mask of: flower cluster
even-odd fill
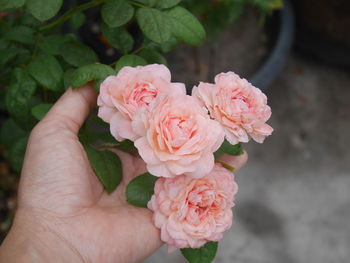
[[[221,239],[224,231],[230,227],[232,222],[232,213],[231,209],[234,205],[234,199],[238,188],[232,173],[219,164],[215,164],[214,155],[225,139],[231,143],[248,142],[250,138],[261,143],[273,130],[266,122],[272,113],[267,103],[267,98],[260,90],[254,87],[246,80],[231,72],[218,74],[215,78],[215,84],[201,82],[198,86],[193,88],[192,96],[186,95],[185,84],[171,82],[171,72],[163,65],[153,64],[152,65],[122,68],[117,75],[108,77],[101,85],[98,100],[99,111],[98,116],[110,124],[110,132],[119,141],[126,139],[132,140],[140,155],[147,165],[147,169],[152,175],[160,177],[156,183],[153,196],[147,207],[154,212],[153,218],[155,226],[161,229],[161,239],[169,245],[169,249],[190,247],[199,248],[209,241],[217,241]]]

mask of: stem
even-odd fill
[[[72,15],[78,12],[83,11],[90,8],[94,7],[106,2],[108,0],[93,0],[93,1],[77,6],[70,8],[69,10],[56,20],[40,28],[39,31],[45,31],[53,28],[62,24],[68,20]]]
[[[150,7],[143,4],[133,1],[128,1],[129,3],[133,5],[139,7],[148,8]]]
[[[143,50],[145,47],[146,46],[142,45],[141,46],[132,52],[131,54],[136,54]]]

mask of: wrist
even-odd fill
[[[54,230],[55,224],[54,220],[40,220],[32,215],[21,211],[18,211],[10,231],[0,247],[0,259],[8,263],[17,262],[15,263],[28,262],[33,262],[37,263],[46,262],[84,262],[83,258],[80,255],[62,236]],[[43,224],[41,221],[50,222],[50,224]],[[42,215],[39,216],[42,219]]]

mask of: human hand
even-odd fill
[[[85,152],[77,136],[80,127],[83,123],[96,101],[96,93],[89,87],[83,87],[76,90],[69,90],[62,96],[45,117],[34,129],[31,134],[28,145],[21,177],[18,196],[18,206],[13,226],[11,230],[0,249],[0,259],[10,262],[111,262],[127,263],[138,262],[145,258],[162,245],[158,229],[154,227],[151,219],[152,214],[148,209],[135,207],[127,203],[125,199],[125,189],[129,181],[136,176],[146,171],[145,164],[141,159],[120,151],[114,150],[121,160],[123,167],[123,179],[117,189],[111,194],[106,193],[91,167]],[[221,160],[238,169],[247,161],[247,154],[237,157],[222,156]]]

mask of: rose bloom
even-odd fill
[[[195,177],[200,177],[211,171],[214,165],[214,158],[213,153],[219,148],[223,141],[224,137],[223,131],[219,123],[210,119],[206,108],[201,105],[195,98],[187,95],[170,95],[166,96],[159,96],[150,106],[148,110],[145,109],[135,116],[133,123],[133,129],[139,132],[140,138],[135,141],[135,145],[140,155],[147,165],[147,169],[151,174],[161,177],[173,177],[177,175],[186,174]]]
[[[198,97],[205,105],[208,109],[212,118],[220,122],[224,129],[226,138],[231,144],[236,144],[239,142],[249,142],[249,136],[257,142],[262,143],[266,137],[272,133],[273,128],[265,123],[271,116],[271,110],[267,103],[267,97],[257,88],[253,86],[245,79],[240,78],[238,75],[232,72],[218,74],[215,78],[215,84],[205,83],[201,82],[198,86],[193,88],[192,95]]]
[[[153,219],[155,226],[161,230],[161,240],[169,245],[168,250],[172,251],[178,248],[199,248],[209,241],[218,241],[222,239],[224,231],[228,230],[231,226],[232,222],[232,209],[238,188],[232,173],[219,164],[215,164],[213,170],[208,174],[201,178],[193,178],[183,175],[178,176],[174,178],[161,178],[157,180],[155,185],[154,194],[148,204],[148,208],[154,212]]]
[[[138,110],[143,107],[148,107],[151,101],[155,99],[160,94],[165,94],[169,93],[182,94],[186,93],[184,84],[180,83],[171,83],[171,75],[169,69],[163,65],[153,64],[152,65],[132,67],[123,67],[116,76],[110,76],[103,81],[100,87],[100,92],[97,103],[99,107],[98,116],[106,122],[110,123],[111,134],[119,141],[126,139],[134,140],[138,137],[131,127],[131,121]]]

